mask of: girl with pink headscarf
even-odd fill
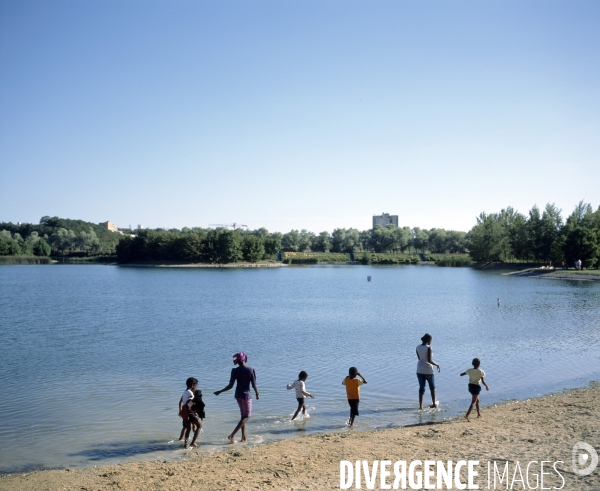
[[[233,355],[233,363],[238,366],[232,369],[229,384],[221,390],[214,392],[217,396],[221,393],[229,390],[233,388],[235,383],[237,382],[235,393],[235,397],[240,410],[241,418],[239,422],[231,434],[227,437],[230,442],[234,444],[234,435],[241,429],[242,435],[241,442],[247,442],[245,424],[251,416],[252,410],[252,400],[250,390],[250,384],[253,388],[258,401],[259,395],[256,383],[256,375],[254,369],[246,365],[247,359],[246,353],[242,352],[238,352]]]

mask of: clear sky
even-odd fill
[[[286,232],[293,228],[318,232],[339,227],[370,228],[372,214],[398,213],[400,225],[468,230],[481,211],[493,212],[510,205],[525,213],[535,204],[556,203],[567,216],[581,199],[600,206],[600,1],[351,1],[241,1],[3,0],[0,4],[0,221],[38,222],[42,215],[115,222],[118,226],[179,227],[234,222]]]

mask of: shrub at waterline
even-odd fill
[[[349,262],[350,258],[349,254],[341,253],[323,253],[301,252],[284,252],[282,255],[282,261],[286,264],[308,264],[331,263],[342,263]]]

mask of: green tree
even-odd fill
[[[3,229],[0,233],[0,255],[17,255],[21,254],[21,249],[17,240],[14,239],[9,231]]]
[[[303,252],[307,252],[311,250],[311,246],[313,242],[315,235],[313,232],[310,232],[305,229],[300,231],[299,247],[298,251]]]
[[[312,243],[311,250],[315,252],[329,252],[331,248],[331,238],[330,234],[326,231],[319,233],[319,235],[313,237],[313,241]]]
[[[264,245],[265,253],[264,259],[274,259],[279,252],[282,248],[282,234],[278,233],[273,233],[266,237],[263,241]]]
[[[456,254],[461,254],[466,252],[466,232],[458,231],[448,231],[446,235],[446,250],[451,253]]]
[[[468,246],[472,259],[479,262],[493,262],[506,260],[506,250],[510,251],[508,234],[503,222],[498,214],[487,214],[483,211],[477,219],[477,223],[471,230],[468,235]]]
[[[241,244],[241,248],[244,260],[250,262],[257,262],[263,258],[265,254],[265,250],[263,240],[259,237],[252,235],[247,235],[242,238]]]
[[[518,260],[525,260],[529,259],[529,250],[527,232],[527,221],[524,215],[520,213],[512,212],[512,208],[508,208],[512,213],[512,219],[510,222],[508,231],[509,244],[511,251],[513,257]]]
[[[38,256],[45,257],[49,256],[51,252],[51,249],[49,245],[45,240],[40,238],[38,241],[36,241],[33,247],[33,251],[34,255]]]
[[[428,244],[430,252],[435,253],[443,253],[447,252],[447,235],[445,229],[434,229],[429,230]]]
[[[300,233],[296,230],[292,230],[282,236],[282,247],[284,251],[289,252],[296,252],[300,251],[301,244]]]
[[[228,263],[240,261],[243,257],[240,241],[240,234],[236,231],[232,231],[222,228],[219,228],[208,231],[202,258],[208,262],[215,263]]]
[[[600,232],[595,226],[597,222],[595,213],[593,211],[591,205],[581,201],[576,207],[574,211],[569,217],[564,228],[565,242],[563,248],[567,262],[571,264],[579,258],[582,262],[585,268],[596,267],[600,256]]]

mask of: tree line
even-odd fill
[[[335,229],[333,233],[325,232],[315,234],[306,230],[299,231],[293,230],[282,236],[282,247],[285,252],[326,252],[347,253],[361,251],[370,251],[378,253],[408,253],[429,251],[435,253],[466,253],[466,233],[458,231],[447,231],[443,229],[435,229],[428,230],[419,228],[399,227],[392,225],[377,226],[373,229],[362,231],[352,228],[347,229],[341,228]]]
[[[39,236],[38,232],[32,231],[25,239],[18,233],[12,233],[8,230],[2,229],[0,232],[0,256],[25,255],[32,255],[45,257],[50,255],[51,251],[50,246],[45,239]]]
[[[481,213],[469,233],[450,230],[387,226],[361,231],[354,228],[337,228],[331,233],[325,231],[317,234],[306,230],[292,230],[288,233],[270,232],[264,228],[253,230],[206,229],[198,228],[138,230],[121,235],[89,222],[44,216],[38,225],[24,224],[0,223],[0,255],[97,255],[116,254],[119,262],[152,261],[166,260],[196,262],[227,263],[242,261],[254,262],[276,258],[278,252],[347,253],[366,252],[402,254],[426,253],[447,254],[469,254],[472,260],[479,262],[505,262],[509,261],[565,263],[570,266],[579,258],[587,268],[600,266],[600,207],[595,212],[591,205],[581,201],[564,221],[561,212],[554,204],[547,204],[542,211],[536,205],[525,215],[509,207],[497,213]]]
[[[586,268],[598,268],[600,260],[600,206],[595,212],[590,204],[581,201],[564,221],[562,217],[562,211],[553,204],[547,204],[543,210],[534,205],[527,215],[519,213],[511,207],[502,210],[498,213],[480,213],[476,225],[468,232],[467,239],[469,253],[473,260],[479,262],[500,262],[515,261],[552,263],[560,267],[564,261],[567,266],[572,266],[575,261],[580,259]]]
[[[284,235],[278,232],[271,233],[263,228],[256,230],[229,230],[224,228],[208,229],[197,228],[144,230],[138,231],[134,237],[127,236],[121,239],[116,250],[119,262],[152,261],[167,260],[218,263],[227,263],[241,261],[255,262],[268,259],[275,259],[279,252],[319,252],[348,253],[362,251],[397,253],[420,251],[462,253],[466,252],[466,233],[439,229],[428,230],[407,227],[399,228],[392,225],[383,227],[379,226],[372,230],[360,231],[356,229],[335,229],[333,233],[323,232],[317,234],[304,230],[292,230]]]
[[[77,256],[91,256],[115,254],[117,245],[122,235],[112,232],[96,224],[79,220],[74,220],[45,216],[40,219],[39,224],[14,224],[10,222],[0,222],[0,255]]]
[[[281,248],[281,234],[276,233],[270,234],[265,228],[250,232],[237,230],[233,231],[224,228],[210,229],[195,228],[187,229],[180,230],[139,230],[135,236],[124,236],[118,244],[116,250],[118,261],[122,263],[141,261],[160,261],[164,260],[217,263],[229,263],[242,261],[255,262],[267,259],[274,259]]]

